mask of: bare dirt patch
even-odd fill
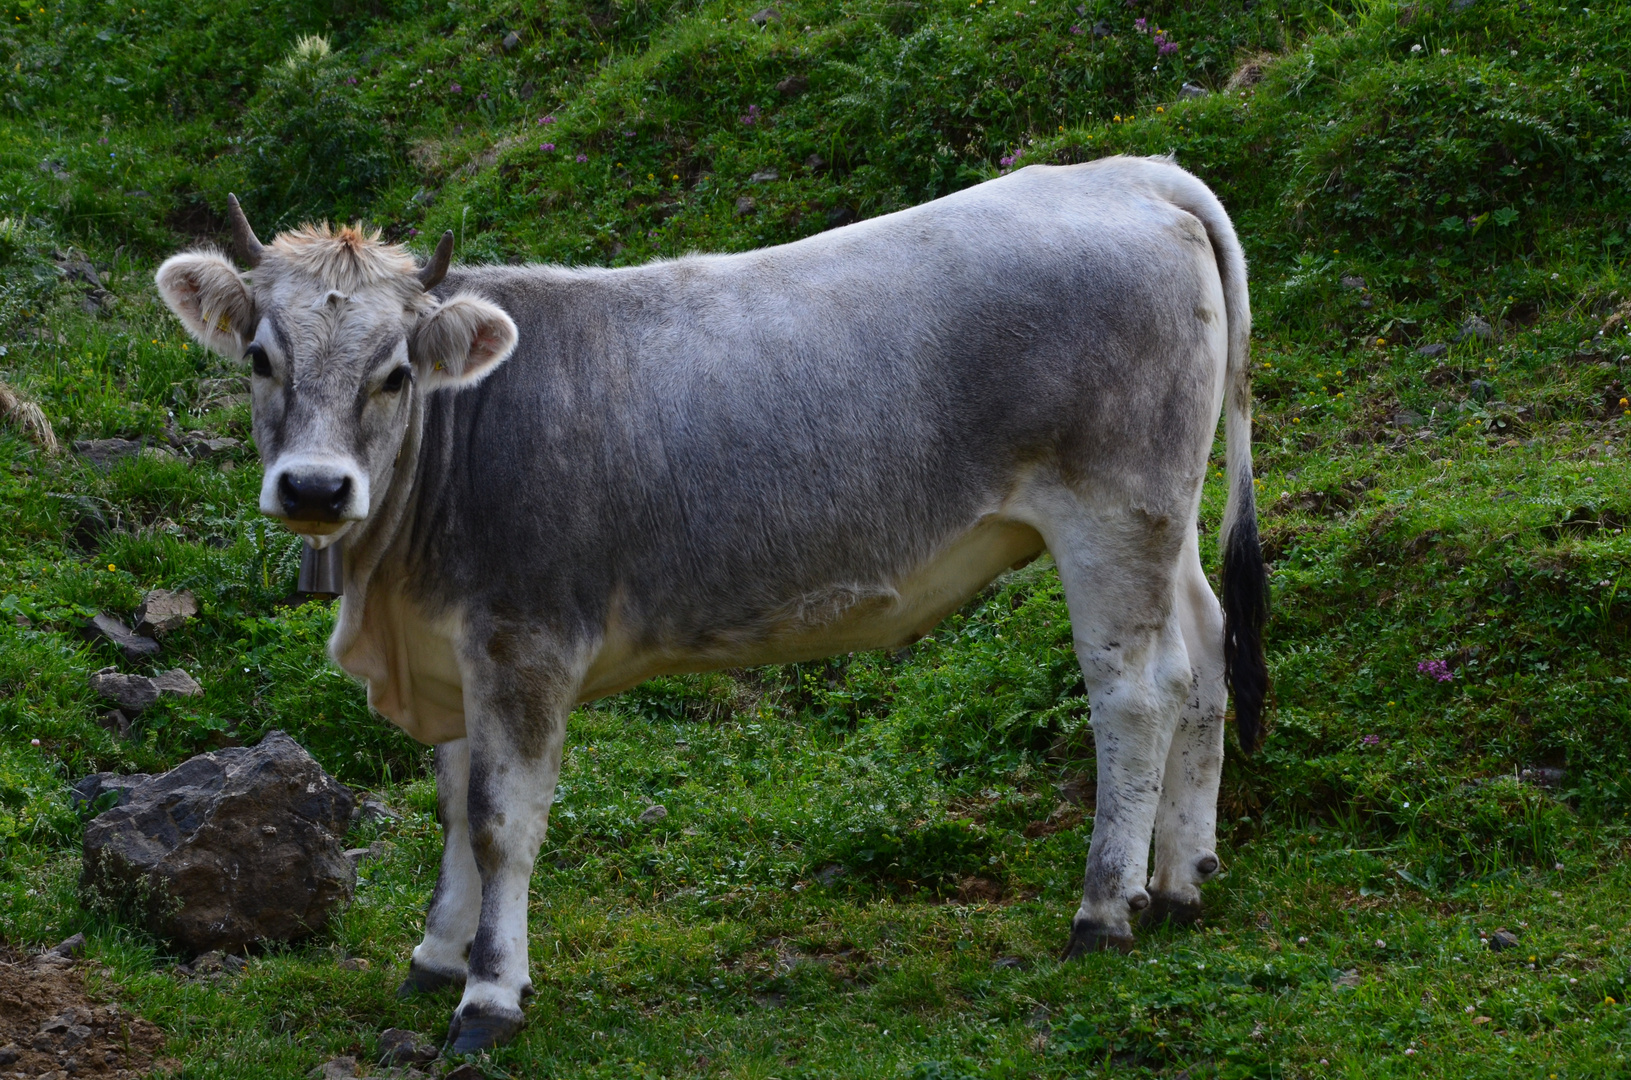
[[[135,1080],[164,1064],[155,1060],[165,1040],[159,1028],[115,1004],[94,1002],[86,995],[81,964],[48,953],[32,958],[0,944],[0,1077],[66,1080],[69,1076]]]

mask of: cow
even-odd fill
[[[1203,883],[1219,871],[1214,825],[1229,691],[1245,750],[1258,741],[1267,677],[1261,642],[1268,600],[1252,487],[1246,260],[1227,214],[1207,186],[1169,160],[1117,157],[1066,167],[1030,166],[926,204],[763,250],[673,258],[625,268],[450,266],[451,232],[426,264],[359,226],[305,225],[261,245],[234,197],[228,212],[243,273],[214,249],[176,254],[156,272],[161,296],[200,343],[250,365],[253,434],[264,469],[259,508],[320,549],[341,543],[344,589],[328,651],[340,667],[366,682],[371,707],[433,750],[445,852],[402,993],[463,985],[447,1039],[459,1054],[506,1042],[520,1029],[529,982],[527,903],[573,707],[663,674],[798,661],[913,643],[1000,574],[1048,551],[1059,571],[1090,706],[1099,777],[1090,851],[1065,956],[1131,945],[1134,921],[1195,920]],[[1220,410],[1225,415],[1227,503],[1221,528],[1221,605],[1201,566],[1197,516]]]

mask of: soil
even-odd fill
[[[83,964],[47,953],[31,958],[0,943],[0,1079],[29,1078],[56,1080],[84,1077],[136,1080],[165,1064],[155,1061],[165,1041],[161,1029],[115,1004],[93,1002],[84,991]]]

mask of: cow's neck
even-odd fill
[[[374,577],[406,526],[418,473],[426,402],[423,394],[415,394],[407,426],[384,498],[356,533],[346,537],[344,551],[344,587],[335,628],[329,642],[329,655],[344,668],[343,657],[348,653],[361,630],[369,593]]]

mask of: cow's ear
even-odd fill
[[[513,352],[518,340],[518,329],[509,315],[497,306],[472,294],[462,293],[450,298],[419,322],[410,345],[410,351],[421,385],[428,390],[445,386],[460,387],[473,385],[495,370]]]
[[[211,252],[189,252],[166,259],[155,276],[163,300],[182,321],[191,335],[206,347],[233,360],[241,360],[245,344],[255,331],[255,316],[253,298],[236,268],[222,255]]]

